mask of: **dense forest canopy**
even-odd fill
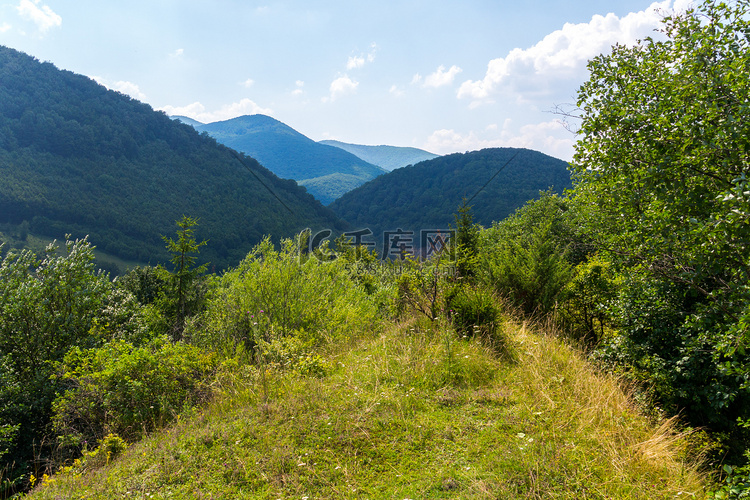
[[[125,95],[107,89],[83,76],[64,71],[9,48],[0,48],[0,223],[29,223],[31,233],[62,239],[66,233],[78,237],[88,236],[99,249],[128,260],[156,263],[167,260],[160,236],[170,232],[176,220],[185,215],[198,218],[209,242],[201,256],[220,269],[233,264],[266,235],[291,235],[307,227],[341,227],[341,222],[293,181],[279,179],[252,158],[239,155],[210,138]]]
[[[538,197],[540,192],[551,188],[559,192],[572,186],[566,162],[535,151],[509,148],[498,148],[465,153],[451,154],[395,170],[387,175],[377,178],[336,200],[330,207],[340,216],[358,228],[369,227],[376,235],[399,228],[416,231],[424,229],[446,229],[453,221],[453,216],[464,198],[472,205],[476,222],[484,226],[505,218],[529,200]]]

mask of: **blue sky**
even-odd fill
[[[519,2],[480,0],[410,0],[369,2],[360,0],[296,1],[200,0],[130,0],[121,3],[102,0],[0,0],[0,43],[67,70],[89,76],[110,88],[117,89],[168,113],[186,115],[205,123],[260,112],[275,117],[314,140],[332,139],[361,144],[419,147],[440,154],[506,146],[531,148],[570,161],[576,136],[551,112],[555,106],[575,102],[576,90],[586,78],[586,61],[617,42],[629,44],[654,33],[661,17],[672,9],[685,10],[687,0],[602,0],[594,2],[533,0]]]

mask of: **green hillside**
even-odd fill
[[[340,148],[351,153],[368,162],[379,166],[389,171],[409,165],[436,158],[440,156],[417,148],[407,147],[400,147],[383,145],[375,146],[351,144],[333,140],[325,140],[318,143]]]
[[[306,186],[311,194],[324,204],[328,204],[348,191],[386,172],[384,169],[366,162],[354,155],[338,148],[317,143],[277,120],[264,115],[241,116],[234,119],[197,126],[197,130],[207,133],[221,143],[256,158],[260,163],[280,177],[286,179],[293,179]],[[344,174],[346,182],[340,183],[338,177],[333,174]]]
[[[172,234],[175,222],[184,214],[200,219],[199,237],[211,240],[201,255],[219,269],[235,264],[265,235],[288,236],[306,227],[340,227],[337,217],[292,181],[279,179],[252,158],[243,157],[210,138],[125,95],[104,88],[88,78],[65,71],[8,48],[0,46],[0,224],[19,225],[26,223],[31,234],[61,239],[67,232],[78,238],[87,235],[100,250],[126,260],[156,263],[167,259],[161,235]]]
[[[486,227],[508,216],[530,199],[538,197],[539,192],[551,188],[558,192],[572,186],[566,163],[541,153],[524,149],[498,148],[445,156],[393,171],[354,190],[335,201],[330,207],[340,216],[356,227],[369,227],[375,235],[400,228],[406,230],[446,229],[455,221],[453,216],[465,197],[472,204],[476,222]]]
[[[218,396],[212,403],[189,412],[175,424],[125,449],[112,437],[101,451],[83,458],[58,475],[40,481],[31,499],[84,498],[344,498],[451,499],[580,498],[635,499],[701,498],[707,481],[683,453],[687,440],[677,433],[672,422],[654,423],[641,414],[615,378],[597,372],[578,353],[545,330],[509,321],[502,327],[509,342],[505,354],[499,354],[477,338],[459,341],[448,324],[411,321],[378,328],[353,341],[318,352],[330,368],[312,375],[283,369],[280,365],[243,367],[213,383]]]

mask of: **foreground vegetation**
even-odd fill
[[[250,367],[222,379],[216,402],[183,416],[177,424],[132,446],[112,463],[96,469],[88,458],[36,489],[34,498],[105,498],[115,496],[139,498],[550,498],[673,498],[701,493],[705,483],[683,454],[688,440],[677,434],[669,421],[657,427],[641,416],[616,379],[596,372],[583,358],[546,331],[505,321],[502,327],[509,344],[501,355],[477,338],[460,340],[447,324],[412,320],[390,326],[354,342],[349,349],[329,352],[330,372],[322,376],[303,376],[296,372]]]

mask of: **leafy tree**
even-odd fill
[[[31,251],[9,252],[0,265],[0,470],[10,471],[11,476],[24,473],[33,459],[35,448],[37,452],[48,450],[49,443],[44,443],[51,416],[51,404],[58,386],[50,378],[53,362],[59,361],[72,346],[91,347],[98,345],[101,339],[95,326],[98,321],[106,322],[111,284],[106,276],[96,271],[93,264],[94,254],[87,240],[66,241],[65,250],[59,255],[57,245],[49,245],[45,258],[40,260]]]
[[[745,352],[750,336],[750,193],[747,176],[750,160],[750,2],[741,0],[727,4],[709,0],[694,10],[664,18],[661,39],[648,39],[632,47],[615,46],[611,54],[597,57],[589,63],[590,79],[580,88],[578,105],[582,110],[581,136],[573,165],[577,179],[575,202],[585,216],[581,222],[625,279],[620,302],[621,337],[615,340],[617,357],[654,383],[656,395],[673,410],[681,409],[692,423],[738,435],[737,418],[750,416],[750,365]],[[747,435],[731,442],[748,446]]]

